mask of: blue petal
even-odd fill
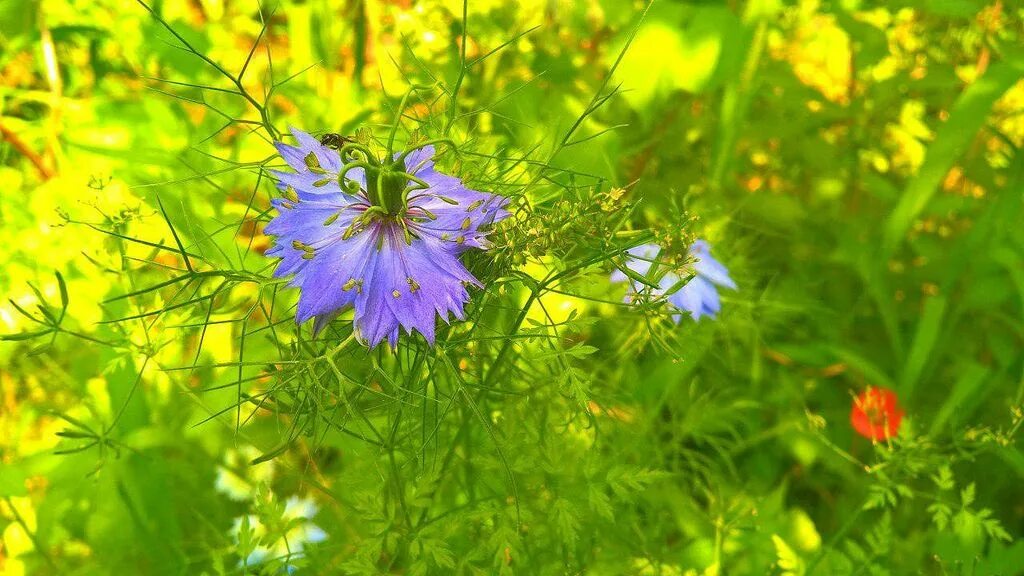
[[[301,289],[296,318],[300,324],[314,316],[330,314],[356,301],[361,291],[367,290],[371,286],[367,269],[373,261],[373,254],[376,250],[376,239],[370,231],[364,231],[344,240],[338,239],[317,251],[311,260],[304,260],[305,265],[292,283],[300,285]],[[354,282],[345,289],[350,280]]]
[[[301,272],[310,261],[303,258],[305,251],[292,245],[296,240],[307,245],[321,245],[341,236],[352,221],[359,213],[343,201],[343,196],[339,194],[320,201],[300,201],[296,206],[285,200],[276,199],[272,202],[278,209],[278,215],[265,227],[264,233],[277,237],[274,247],[267,251],[267,255],[283,258],[274,273],[275,277],[284,277]],[[331,225],[325,226],[324,223],[337,214],[337,218]],[[299,285],[298,281],[292,284]]]
[[[631,248],[627,250],[629,256],[626,261],[626,266],[632,271],[642,276],[646,276],[661,251],[661,247],[653,243],[648,243]]]
[[[339,186],[337,177],[343,165],[338,152],[320,144],[314,137],[292,126],[291,130],[298,143],[298,147],[278,142],[274,144],[281,155],[295,172],[288,172],[273,170],[269,171],[277,180],[277,187],[283,190],[289,186],[299,193],[300,198],[305,194],[318,195],[332,193],[348,193]],[[346,173],[346,180],[355,180],[365,189],[365,174],[363,168],[356,168]],[[313,172],[306,162],[306,158],[310,153],[314,154],[322,171]]]
[[[459,179],[431,170],[420,170],[417,176],[429,184],[430,189],[413,192],[410,196],[409,203],[411,208],[425,208],[437,219],[428,219],[417,226],[417,232],[431,236],[445,243],[451,249],[460,252],[470,247],[484,249],[489,247],[486,239],[487,231],[481,230],[507,217],[509,213],[505,210],[508,200],[500,196],[477,191],[466,188]],[[442,196],[458,203],[452,204],[437,197]]]
[[[435,148],[432,144],[415,150],[408,155],[405,160],[406,170],[412,174],[419,176],[418,172],[432,171],[434,165],[433,158],[435,154]]]
[[[690,246],[690,254],[698,259],[694,266],[696,276],[675,292],[667,295],[667,301],[678,310],[687,312],[697,321],[703,316],[715,317],[720,310],[721,304],[716,285],[735,289],[736,285],[729,276],[727,269],[710,255],[710,246],[706,241],[697,240]],[[626,262],[627,268],[642,275],[648,275],[652,264],[660,252],[660,247],[655,244],[645,244],[628,250],[630,257]],[[668,271],[660,280],[658,288],[650,288],[651,293],[655,295],[664,294],[679,282],[679,275]],[[637,282],[631,281],[626,297],[627,302],[631,301],[631,294],[647,288],[640,286]],[[619,269],[611,274],[610,280],[614,282],[629,280]],[[681,318],[681,314],[673,314],[673,320],[678,323]]]
[[[304,152],[301,148],[289,145],[282,142],[275,142],[274,144],[279,153],[289,166],[295,170],[303,170],[307,168],[304,161],[305,156],[309,152]]]
[[[356,300],[356,327],[369,346],[373,347],[386,337],[392,344],[396,343],[400,327],[408,333],[419,331],[431,344],[434,340],[437,315],[447,321],[450,315],[462,318],[463,306],[469,296],[464,284],[469,283],[479,285],[478,281],[466,270],[457,257],[438,241],[428,236],[414,239],[407,245],[398,230],[384,233],[381,248],[374,256],[374,275],[364,288],[363,295]]]
[[[289,127],[299,146],[294,146],[275,141],[275,146],[282,157],[293,169],[300,172],[309,170],[305,159],[311,152],[315,155],[321,168],[329,172],[337,173],[342,165],[340,155],[334,150],[322,145],[317,139],[305,132],[294,127]]]
[[[310,171],[296,172],[286,172],[270,170],[270,174],[277,180],[277,187],[282,191],[289,187],[293,189],[299,194],[301,199],[303,194],[310,195],[341,194],[343,192],[336,178],[326,174],[316,174]]]
[[[697,259],[694,265],[694,268],[697,274],[706,278],[713,283],[722,286],[733,289],[737,288],[736,284],[730,277],[727,269],[719,262],[710,255],[710,246],[706,241],[700,240],[696,240],[690,248],[690,254]]]
[[[699,320],[702,316],[706,315],[713,318],[720,308],[718,293],[713,284],[700,277],[696,277],[690,281],[676,292],[668,297],[668,301],[679,309],[690,313],[695,320]]]
[[[341,169],[342,164],[339,152],[323,145],[315,138],[309,134],[293,126],[289,129],[298,142],[302,151],[305,152],[303,158],[310,152],[314,153],[321,167],[326,171],[336,173]],[[292,165],[296,170],[300,170],[300,167]],[[306,164],[303,159],[303,166]]]
[[[647,276],[653,264],[657,259],[661,249],[657,244],[649,243],[630,248],[626,252],[625,267],[631,271],[642,276]],[[617,269],[610,274],[610,282],[617,282],[629,281],[629,288],[626,295],[625,302],[632,302],[631,295],[637,292],[646,291],[655,296],[660,296],[669,288],[673,286],[678,282],[679,278],[671,272],[665,273],[656,289],[629,278],[623,271]]]

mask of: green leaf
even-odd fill
[[[598,351],[596,347],[587,345],[579,344],[565,351],[567,354],[575,358],[584,358]]]
[[[968,18],[974,18],[985,7],[985,3],[981,0],[916,0],[911,4],[927,13],[938,16]]]
[[[35,32],[35,26],[39,19],[40,0],[0,0],[0,39],[10,40],[16,37]]]
[[[564,543],[568,545],[573,545],[577,538],[577,534],[579,527],[579,522],[575,508],[568,500],[561,498],[556,500],[551,510],[553,521],[559,535]]]
[[[799,556],[779,535],[773,534],[771,538],[776,550],[776,554],[777,558],[776,563],[781,570],[783,575],[788,576],[795,576],[803,574],[805,570],[802,559]]]
[[[286,440],[286,441],[271,449],[265,453],[251,461],[249,465],[256,465],[274,459],[282,454],[291,446],[292,442],[291,440]]]
[[[1013,542],[1013,537],[1005,529],[997,519],[987,519],[982,523],[987,534],[992,538],[1006,542]],[[981,511],[984,512],[991,512],[987,508]]]
[[[42,331],[28,332],[9,334],[0,334],[0,341],[23,341],[49,334],[53,331],[47,330]]]
[[[968,510],[962,510],[953,517],[952,525],[953,530],[960,540],[964,545],[973,548],[979,548],[983,542],[984,538],[983,526],[977,516],[973,514]]]
[[[980,364],[971,363],[963,372],[956,381],[951,392],[947,395],[945,400],[932,422],[929,433],[934,436],[940,432],[948,420],[956,413],[961,423],[972,414],[977,403],[972,402],[967,406],[968,400],[976,397],[980,388],[989,378],[992,370]],[[939,473],[948,472],[948,468],[942,468]]]
[[[599,485],[592,484],[588,486],[588,502],[591,509],[605,519],[611,520],[614,515],[614,510],[611,504],[611,500]]]
[[[938,502],[929,506],[927,510],[932,516],[933,522],[939,530],[944,530],[948,525],[952,513],[950,508],[946,505]]]
[[[55,275],[57,280],[61,299],[62,308],[65,309],[68,307],[69,302],[69,298],[65,281],[59,271],[55,271]]]
[[[900,388],[901,396],[904,402],[910,402],[915,388],[930,357],[941,330],[946,309],[947,301],[944,296],[935,296],[925,301],[923,312],[917,327],[912,345],[906,361],[900,381]]]
[[[961,500],[963,508],[968,508],[974,502],[975,498],[975,483],[971,483],[961,491]]]
[[[938,488],[945,491],[951,490],[955,487],[952,471],[948,465],[944,465],[940,467],[937,475],[933,475],[932,478]]]

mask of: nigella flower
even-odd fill
[[[487,249],[485,227],[508,216],[504,197],[467,189],[459,179],[435,170],[433,145],[425,144],[381,159],[365,145],[348,143],[337,150],[327,147],[308,134],[292,128],[298,146],[276,143],[280,154],[296,172],[273,172],[286,196],[273,202],[279,213],[264,230],[276,238],[276,246],[266,253],[281,258],[275,277],[294,276],[290,284],[301,289],[296,318],[299,324],[314,317],[314,333],[320,330],[346,306],[353,306],[355,332],[372,348],[385,339],[395,347],[401,329],[410,334],[415,329],[433,345],[436,316],[463,318],[463,307],[469,298],[466,285],[482,286],[460,261],[459,254],[470,248]]]
[[[689,254],[695,258],[694,269],[696,275],[685,284],[673,292],[667,293],[681,281],[680,275],[674,270],[665,271],[658,282],[657,288],[649,287],[650,292],[656,296],[666,295],[668,303],[678,310],[687,312],[697,321],[703,316],[715,318],[721,307],[717,286],[736,289],[736,284],[730,277],[727,269],[710,255],[710,246],[705,240],[697,240],[690,246]],[[645,244],[627,250],[629,256],[625,264],[630,271],[642,276],[647,276],[661,251],[657,244]],[[615,282],[630,281],[627,302],[637,293],[648,288],[635,280],[629,279],[625,273],[617,269],[611,276],[611,281]],[[673,314],[674,321],[679,322],[681,314]],[[659,262],[659,268],[665,270],[666,263]]]

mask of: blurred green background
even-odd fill
[[[452,574],[1024,574],[1024,454],[1016,443],[1024,402],[1024,7],[1017,0],[659,1],[650,6],[622,0],[306,0],[163,0],[147,6],[122,0],[0,0],[0,295],[0,563],[0,574]],[[720,319],[660,326],[652,339],[642,315],[614,306],[623,290],[605,283],[610,266],[577,279],[570,294],[549,293],[525,305],[533,329],[565,324],[564,350],[585,341],[601,354],[579,352],[571,373],[587,380],[587,390],[561,394],[523,383],[524,393],[484,398],[487,426],[442,427],[435,442],[456,445],[453,468],[411,465],[389,475],[386,454],[343,434],[322,443],[303,438],[281,445],[292,423],[261,406],[236,408],[244,376],[229,365],[268,354],[271,344],[255,342],[243,358],[247,324],[237,316],[258,288],[240,282],[221,293],[191,285],[210,307],[143,318],[178,297],[171,289],[143,303],[115,297],[141,288],[136,264],[177,267],[165,217],[180,229],[187,247],[237,270],[260,271],[269,240],[260,232],[272,187],[260,169],[275,153],[260,124],[346,133],[384,121],[410,81],[459,83],[462,53],[469,63],[455,108],[417,111],[457,122],[456,137],[509,157],[551,148],[597,96],[619,87],[550,164],[617,188],[632,205],[631,226],[666,228],[685,220],[688,232],[709,239],[741,288],[725,294]],[[856,435],[848,422],[854,395],[869,385],[893,389],[906,413],[898,438],[875,443]],[[244,559],[259,548],[279,558],[250,565]],[[50,316],[61,316],[60,328],[40,335],[40,323]],[[423,425],[409,451],[428,445]]]

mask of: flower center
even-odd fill
[[[339,151],[344,166],[337,176],[339,184],[351,194],[356,194],[360,191],[358,182],[347,177],[349,172],[356,169],[364,170],[366,197],[375,213],[381,213],[386,216],[399,219],[403,217],[408,208],[408,194],[413,189],[426,187],[427,185],[406,170],[405,159],[409,152],[401,155],[396,159],[390,158],[382,161],[375,152],[365,145],[357,143],[350,143],[342,147]]]
[[[885,413],[877,406],[871,405],[866,408],[865,413],[868,418],[870,423],[874,425],[880,425],[885,424]]]
[[[392,165],[376,164],[365,167],[366,178],[367,196],[372,206],[380,207],[387,216],[401,218],[407,209],[406,201],[408,194],[408,174],[404,171],[404,167],[399,167]]]

